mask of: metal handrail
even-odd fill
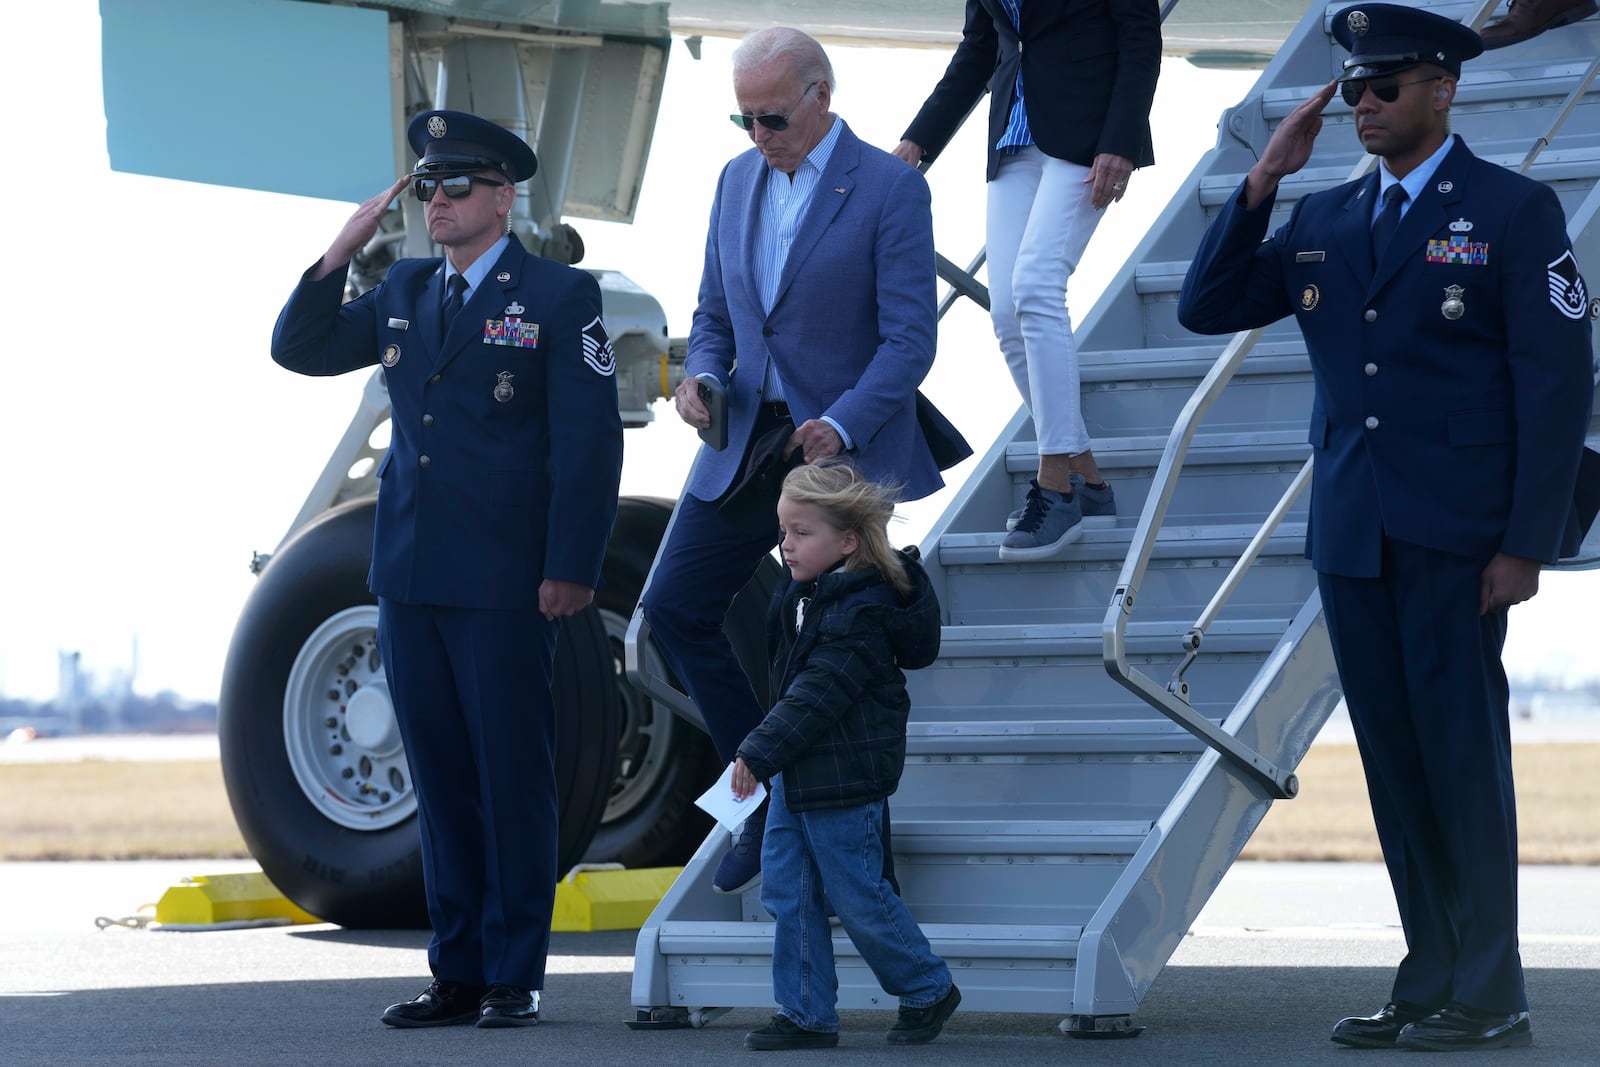
[[[1298,780],[1191,708],[1185,673],[1197,656],[1207,630],[1307,484],[1314,461],[1309,457],[1197,620],[1180,641],[1184,656],[1165,688],[1129,666],[1126,656],[1126,629],[1134,607],[1138,587],[1146,570],[1198,423],[1230,381],[1263,332],[1260,328],[1235,335],[1189,400],[1171,431],[1103,623],[1105,668],[1113,678],[1213,748],[1281,799],[1296,795]],[[1518,173],[1524,174],[1575,108],[1600,69],[1598,58],[1554,117],[1546,133],[1538,137]],[[1476,29],[1485,22],[1499,0],[1482,0],[1467,24]],[[1366,154],[1353,168],[1346,182],[1362,178],[1377,165],[1377,158]]]

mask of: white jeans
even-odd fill
[[[1041,455],[1078,454],[1091,448],[1081,409],[1079,362],[1066,300],[1067,285],[1103,213],[1091,207],[1091,185],[1085,183],[1089,168],[1047,156],[1034,145],[1016,154],[1002,156],[997,177],[987,187],[987,251],[992,323],[1004,358],[1035,424],[1038,450]]]

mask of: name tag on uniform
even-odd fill
[[[1295,258],[1295,263],[1316,263],[1325,261],[1325,251],[1317,250],[1319,251],[1301,251],[1296,253]]]
[[[409,320],[401,318],[391,317],[388,320],[388,328],[403,330],[408,329],[409,325]]]

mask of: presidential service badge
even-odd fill
[[[1582,319],[1588,311],[1588,298],[1584,282],[1572,253],[1569,248],[1556,260],[1547,265],[1547,274],[1551,304],[1563,315],[1572,320]]]
[[[394,344],[390,344],[384,350],[381,358],[383,366],[387,368],[392,368],[398,363],[401,355],[401,350],[399,346]]]
[[[596,316],[592,321],[583,328],[581,337],[584,362],[599,375],[607,377],[615,374],[615,354],[609,337],[600,317]]]
[[[1309,284],[1303,288],[1300,302],[1301,310],[1307,312],[1314,310],[1320,302],[1320,292],[1317,285]]]

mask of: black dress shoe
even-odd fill
[[[479,1003],[485,992],[483,987],[466,985],[435,978],[424,991],[411,1000],[389,1006],[382,1014],[381,1021],[390,1026],[405,1028],[436,1027],[471,1023],[478,1017]]]
[[[1394,1046],[1402,1030],[1409,1024],[1427,1017],[1430,1013],[1429,1009],[1402,1001],[1388,1003],[1381,1011],[1369,1016],[1348,1017],[1340,1020],[1333,1029],[1330,1040],[1343,1045],[1360,1048],[1389,1048]]]
[[[1395,1043],[1397,1047],[1416,1050],[1441,1051],[1470,1050],[1530,1046],[1533,1042],[1529,1015],[1526,1011],[1504,1014],[1478,1012],[1460,1005],[1453,1004],[1404,1027]]]
[[[482,999],[477,1018],[477,1026],[483,1028],[530,1026],[539,1024],[539,1000],[537,991],[497,983],[491,985]]]

